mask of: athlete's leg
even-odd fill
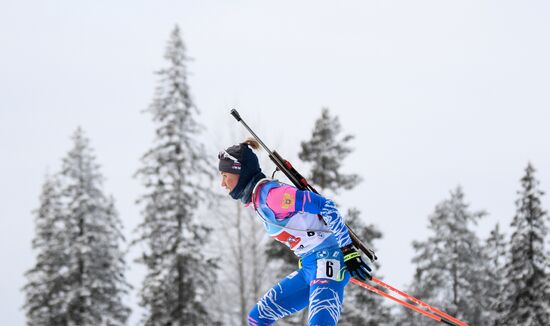
[[[308,318],[309,325],[322,326],[328,326],[337,325],[341,310],[344,298],[344,289],[349,280],[349,273],[345,270],[345,266],[343,260],[343,255],[338,247],[333,250],[325,250],[321,251],[316,255],[316,259],[307,266],[310,283],[309,312]]]
[[[312,284],[310,288],[309,315],[308,314],[309,325],[322,326],[330,326],[337,325],[341,310],[344,298],[344,288],[347,283],[347,280],[338,281],[325,279],[317,279],[312,281]]]
[[[248,318],[250,326],[260,326],[271,325],[277,320],[288,315],[295,313],[303,309],[308,305],[309,297],[309,283],[304,278],[301,270],[292,273],[281,281],[267,292],[251,310]]]

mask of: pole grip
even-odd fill
[[[238,112],[236,111],[238,110],[232,109],[230,112],[233,117],[239,122],[242,120]]]

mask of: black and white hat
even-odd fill
[[[224,172],[235,174],[241,174],[242,165],[239,159],[242,157],[242,146],[244,145],[238,144],[240,145],[231,146],[226,150],[220,152],[218,156],[219,162],[219,171]]]

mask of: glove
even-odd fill
[[[357,252],[353,245],[347,245],[349,246],[342,247],[341,250],[344,255],[344,262],[349,273],[353,277],[364,281],[372,279],[371,274],[372,270],[363,260],[359,252]]]

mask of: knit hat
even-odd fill
[[[219,171],[224,172],[235,174],[241,174],[241,164],[240,159],[242,155],[241,145],[235,145],[230,147],[224,151],[220,152],[218,156],[219,162]]]
[[[249,194],[244,192],[245,188],[252,182],[256,182],[265,176],[261,171],[259,164],[258,158],[246,142],[245,142],[232,146],[223,151],[218,154],[219,161],[219,169],[220,171],[239,175],[239,179],[234,189],[230,192],[230,196],[234,199],[242,199],[245,203],[249,201],[249,198],[243,198],[243,196],[249,197]]]

